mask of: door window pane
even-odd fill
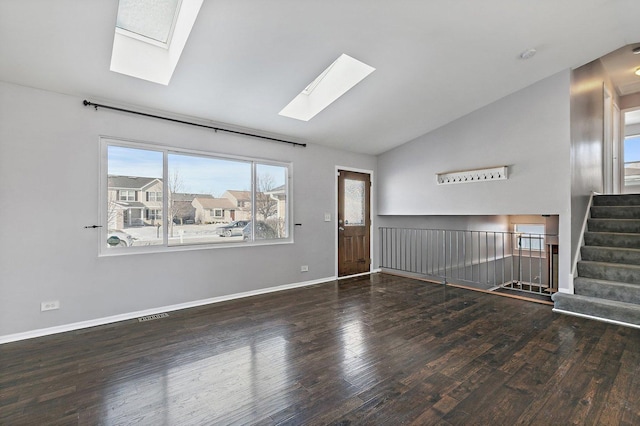
[[[203,156],[168,153],[168,174],[169,214],[168,245],[175,245],[241,242],[245,240],[243,230],[251,220],[251,163]]]
[[[346,226],[365,226],[365,182],[360,180],[345,179],[344,183],[345,187],[344,191],[345,195],[344,218]]]
[[[132,246],[140,246],[159,245],[163,243],[163,235],[160,229],[162,213],[162,202],[148,201],[145,195],[148,191],[162,192],[163,158],[162,152],[116,146],[108,146],[107,154],[108,158],[107,219],[107,244],[110,249],[115,249]]]

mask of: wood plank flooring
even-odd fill
[[[0,425],[216,425],[239,424],[280,425],[323,424],[437,425],[591,424],[640,425],[640,330],[611,325],[552,313],[550,306],[388,275],[379,274],[173,312],[166,318],[140,323],[135,320],[0,346]]]

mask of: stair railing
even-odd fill
[[[380,269],[391,272],[398,271],[439,282],[464,285],[489,290],[503,288],[533,293],[548,294],[549,282],[546,249],[546,239],[552,235],[491,231],[481,231],[380,227]]]
[[[589,200],[584,216],[582,227],[580,233],[580,239],[578,242],[575,253],[572,266],[572,275],[574,278],[577,277],[577,267],[578,263],[581,259],[581,247],[584,246],[584,235],[587,230],[588,220],[590,217],[591,208],[593,204],[594,195],[595,196],[600,194],[596,192],[592,192],[590,196]],[[571,289],[573,286],[571,283]]]

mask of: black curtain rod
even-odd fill
[[[263,139],[275,142],[285,143],[297,146],[306,147],[307,143],[301,143],[284,140],[260,135],[237,131],[200,124],[192,122],[175,119],[167,117],[150,114],[132,110],[94,103],[84,100],[83,102],[84,106],[92,106],[97,110],[99,107],[117,111],[129,113],[163,120],[205,128],[223,132],[246,136]]]

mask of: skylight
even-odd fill
[[[163,44],[168,45],[178,15],[180,0],[168,0],[160,2],[152,0],[120,0],[119,3],[116,27],[142,37],[150,39]]]
[[[116,25],[110,69],[112,71],[160,84],[168,85],[185,45],[200,9],[204,0],[167,0],[163,2],[151,0],[120,0]]]
[[[343,54],[326,69],[285,107],[278,114],[303,121],[308,121],[361,81],[376,69],[345,54]]]

